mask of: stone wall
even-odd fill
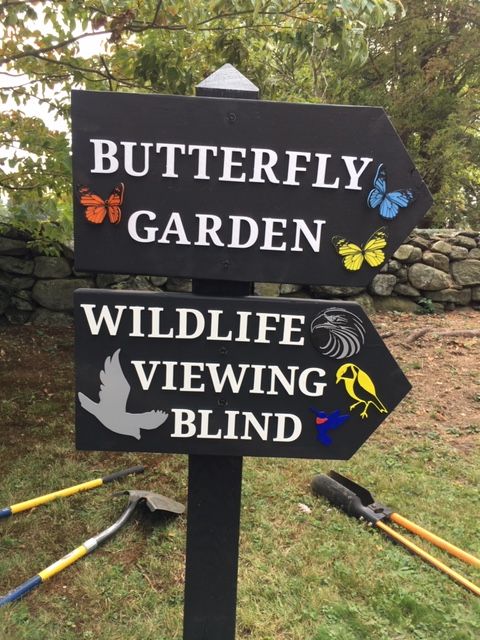
[[[361,303],[368,313],[385,310],[408,311],[440,311],[453,309],[457,306],[471,306],[480,310],[480,233],[470,231],[416,230],[396,252],[367,288],[261,283],[255,285],[256,295],[313,298],[348,299]],[[77,273],[73,267],[73,251],[63,246],[59,257],[39,255],[30,248],[30,238],[14,230],[3,228],[0,232],[0,324],[11,324],[66,325],[72,323],[73,291],[79,287],[161,291],[191,291],[191,282],[185,279],[150,276],[137,276]]]

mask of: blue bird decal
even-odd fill
[[[414,200],[414,192],[412,188],[395,190],[391,192],[387,192],[387,173],[384,165],[380,164],[377,170],[374,181],[374,187],[369,193],[367,199],[368,206],[373,209],[379,207],[380,216],[386,219],[394,219],[397,215],[400,209],[408,207],[410,203]]]
[[[323,445],[328,446],[332,444],[332,440],[327,431],[338,429],[351,415],[341,415],[339,410],[336,410],[331,413],[324,412],[311,407],[310,411],[315,414],[316,418],[317,440],[321,442]]]

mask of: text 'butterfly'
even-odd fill
[[[380,164],[377,170],[374,181],[374,187],[369,193],[367,199],[368,206],[373,209],[379,207],[380,216],[386,219],[392,219],[396,217],[400,208],[406,208],[414,199],[414,192],[411,188],[395,190],[391,192],[387,192],[387,173],[384,165]]]
[[[385,254],[383,250],[386,246],[388,237],[384,226],[373,233],[364,245],[360,246],[340,236],[333,236],[332,242],[337,252],[342,258],[343,264],[346,269],[350,271],[356,271],[360,269],[365,261],[372,267],[380,266],[385,260]]]
[[[79,186],[78,191],[80,203],[85,207],[85,216],[88,222],[95,224],[101,224],[107,215],[111,224],[119,224],[121,217],[121,206],[123,202],[124,190],[124,184],[120,182],[113,190],[106,200],[94,193],[87,186]]]

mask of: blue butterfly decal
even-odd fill
[[[380,216],[386,219],[394,219],[397,215],[400,208],[406,208],[414,199],[414,192],[411,188],[398,190],[387,193],[387,173],[383,164],[379,164],[374,181],[374,187],[368,195],[367,200],[368,206],[373,209],[379,207]]]

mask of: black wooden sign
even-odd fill
[[[223,98],[160,96],[74,91],[72,98],[74,200],[75,222],[75,260],[77,270],[182,276],[211,279],[361,285],[367,284],[427,211],[432,198],[382,108],[283,103]]]
[[[81,449],[341,459],[348,459],[366,440],[406,394],[411,387],[359,305],[347,302],[245,298],[219,298],[188,295],[80,290],[75,293],[77,393],[77,447]]]

